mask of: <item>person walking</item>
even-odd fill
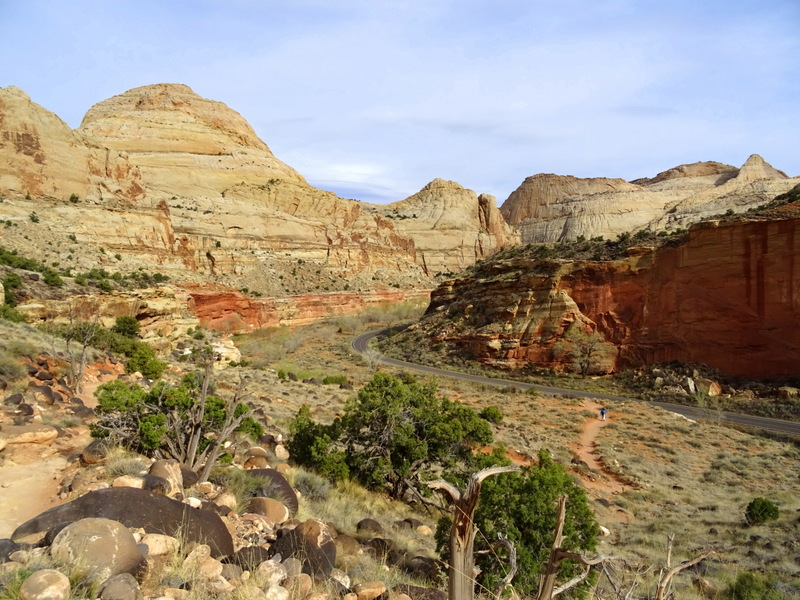
[[[600,411],[600,419],[603,421],[607,420],[606,419],[606,414],[607,412],[605,408],[602,408]]]

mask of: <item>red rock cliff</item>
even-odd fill
[[[518,368],[531,363],[559,367],[559,341],[573,325],[587,332],[598,331],[604,340],[600,372],[670,360],[703,362],[731,375],[766,377],[797,375],[800,371],[800,223],[797,217],[770,221],[707,223],[692,229],[685,244],[653,251],[645,249],[624,260],[605,262],[536,261],[519,257],[491,263],[480,274],[488,277],[451,280],[433,292],[427,319],[423,324],[438,340],[447,340],[479,360],[504,368]]]

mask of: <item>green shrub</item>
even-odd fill
[[[341,385],[346,384],[349,382],[347,377],[344,375],[330,375],[323,378],[322,383],[325,385]]]
[[[501,411],[498,407],[494,406],[490,406],[483,409],[479,414],[480,418],[495,424],[500,423],[503,419],[503,415]]]
[[[762,524],[772,520],[778,519],[779,515],[779,508],[771,501],[761,497],[757,497],[747,505],[745,513],[745,519],[748,525]]]
[[[52,287],[62,287],[64,283],[61,277],[56,272],[51,269],[46,269],[42,272],[43,278],[43,282],[48,285]]]
[[[115,323],[111,330],[113,332],[122,335],[126,337],[135,338],[139,335],[140,329],[140,325],[136,318],[131,316],[116,317]]]
[[[314,423],[307,406],[303,406],[290,426],[289,452],[299,464],[312,468],[331,478],[339,479],[349,474],[368,487],[388,490],[392,498],[400,497],[407,490],[415,488],[419,481],[443,470],[461,472],[472,463],[474,449],[492,442],[491,427],[471,408],[438,396],[435,384],[421,384],[411,378],[397,378],[385,373],[378,373],[346,404],[344,414],[329,425]]]
[[[80,200],[77,194],[74,193],[70,195],[69,200],[72,203],[78,203]]]
[[[772,586],[771,582],[763,577],[751,572],[743,572],[738,575],[736,579],[726,591],[726,597],[732,600],[783,600],[784,595]]]
[[[111,437],[122,446],[132,451],[150,456],[156,455],[173,458],[186,463],[193,469],[206,465],[206,475],[221,454],[225,441],[235,433],[250,435],[262,435],[264,429],[250,417],[252,411],[235,396],[228,401],[207,393],[213,389],[212,381],[203,379],[210,376],[210,369],[199,380],[196,373],[188,373],[176,388],[161,382],[147,392],[138,385],[115,380],[99,386],[95,394],[98,401],[96,411],[100,418],[92,427],[93,437]]]
[[[0,307],[0,319],[6,320],[12,322],[18,323],[27,322],[26,317],[12,306],[8,304],[2,304]]]

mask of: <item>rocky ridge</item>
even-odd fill
[[[796,186],[799,181],[774,168],[757,155],[751,155],[741,168],[714,162],[704,162],[682,165],[661,173],[651,179],[640,179],[629,182],[619,179],[595,178],[581,179],[569,176],[542,174],[529,177],[509,197],[499,209],[508,222],[520,231],[523,243],[542,243],[600,236],[611,238],[623,233],[646,229],[656,231],[681,229],[703,219],[728,212],[741,213],[765,203]]]
[[[239,114],[220,103],[202,98],[185,85],[161,84],[133,89],[91,107],[76,131],[15,88],[0,89],[0,195],[6,197],[0,205],[2,220],[15,226],[5,230],[4,246],[84,270],[96,265],[113,271],[156,270],[186,282],[214,282],[276,296],[318,291],[383,289],[392,284],[410,288],[429,288],[438,273],[456,272],[519,238],[502,220],[491,196],[479,196],[453,182],[434,181],[412,198],[387,207],[347,200],[308,185],[296,171],[278,160]]]

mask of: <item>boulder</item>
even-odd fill
[[[188,465],[184,464],[180,464],[180,469],[182,476],[182,484],[183,488],[188,488],[194,486],[199,480],[199,475],[192,469]]]
[[[174,459],[156,460],[150,467],[149,474],[158,477],[163,478],[166,482],[164,494],[169,497],[179,499],[183,497],[183,474],[180,463]]]
[[[405,594],[413,600],[447,600],[447,594],[440,590],[432,588],[427,588],[418,586],[401,584],[402,585],[395,586],[394,591]]]
[[[289,600],[290,596],[289,591],[285,588],[281,586],[277,585],[269,586],[265,591],[265,600]]]
[[[133,576],[127,573],[123,573],[110,578],[105,582],[100,590],[99,600],[142,600],[143,596],[137,581]]]
[[[85,448],[81,454],[81,460],[84,464],[89,465],[96,464],[104,460],[112,443],[105,439],[98,439],[93,441]]]
[[[356,526],[357,532],[380,533],[384,532],[381,524],[374,519],[369,518],[365,518],[358,522]]]
[[[298,499],[294,490],[283,475],[273,469],[253,469],[247,472],[250,476],[263,478],[267,483],[254,493],[259,496],[270,497],[280,500],[290,511],[291,515],[295,515],[299,507]]]
[[[284,504],[272,498],[258,497],[250,499],[247,510],[249,512],[264,516],[273,524],[279,524],[284,522],[289,519],[290,515],[289,510]]]
[[[255,446],[247,449],[246,455],[248,458],[255,457],[262,457],[268,460],[269,456],[269,452],[265,449],[259,446]]]
[[[57,563],[64,565],[75,566],[87,572],[87,576],[96,581],[103,582],[113,576],[123,573],[138,574],[146,563],[131,532],[120,522],[104,518],[84,518],[67,525],[56,535],[50,548],[50,554]]]
[[[14,444],[48,444],[58,437],[58,430],[53,427],[45,425],[27,424],[29,425],[9,426],[5,426],[2,432],[2,436],[9,445]],[[31,410],[24,413],[28,415],[34,414],[31,406],[23,404],[19,404],[19,410],[24,406],[28,406]]]
[[[68,577],[55,569],[42,569],[33,573],[27,577],[20,587],[19,592],[19,598],[22,600],[65,600],[69,597],[71,587]]]
[[[162,556],[171,554],[177,552],[180,546],[179,540],[175,537],[161,534],[151,533],[146,533],[139,542],[147,546],[147,556]]]
[[[24,397],[21,393],[16,393],[9,396],[4,399],[4,404],[8,406],[16,406],[24,402]]]
[[[277,561],[271,559],[261,563],[257,568],[255,574],[258,580],[264,582],[265,587],[269,587],[275,585],[280,585],[287,579],[288,575],[286,567]]]
[[[269,468],[269,463],[266,457],[260,456],[251,456],[244,462],[243,468],[247,470],[258,469],[265,469]]]
[[[144,529],[148,533],[158,533],[173,536],[182,536],[187,542],[208,543],[215,557],[233,554],[233,542],[230,534],[219,516],[211,511],[194,509],[178,501],[133,488],[109,488],[90,492],[66,504],[53,508],[22,524],[13,532],[11,539],[18,543],[39,543],[48,531],[87,517],[97,517],[117,520],[127,527]]]
[[[313,586],[313,580],[307,573],[301,573],[300,574],[288,576],[283,585],[289,592],[291,598],[305,598]]]
[[[288,532],[277,540],[270,548],[271,555],[278,553],[284,558],[295,557],[303,561],[303,571],[315,577],[323,576],[328,577],[335,564],[336,556],[336,545],[325,523],[316,519],[309,519]]]
[[[695,384],[698,391],[710,397],[719,396],[722,392],[722,388],[718,383],[712,380],[704,378],[695,378]]]

